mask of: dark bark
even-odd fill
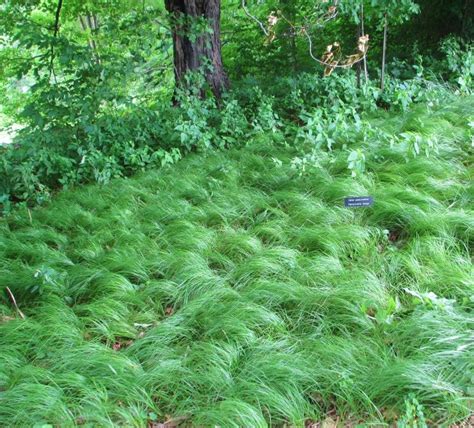
[[[466,36],[467,31],[467,25],[470,20],[472,24],[472,18],[473,4],[472,0],[465,0],[464,3],[462,10],[461,23],[461,34],[462,36]]]
[[[356,82],[357,88],[360,88],[361,84],[361,69],[362,71],[360,60],[356,65]],[[358,40],[361,36],[362,32],[361,28],[361,24],[360,23],[357,27],[357,38]]]
[[[385,85],[385,76],[386,58],[387,44],[387,40],[388,22],[387,13],[385,13],[384,18],[384,26],[383,41],[382,58],[381,79],[381,91],[384,91]]]
[[[365,24],[364,5],[362,1],[361,3],[360,20],[360,24],[361,36],[365,36]],[[366,85],[368,81],[367,57],[368,56],[364,54],[363,63],[365,81]]]
[[[63,3],[63,0],[58,0],[55,16],[54,29],[54,37],[57,37],[59,30],[59,20],[62,7]]]
[[[220,0],[165,0],[165,6],[170,15],[172,24],[174,60],[175,77],[177,86],[183,84],[185,75],[189,72],[203,71],[207,82],[216,98],[220,98],[223,92],[228,86],[228,79],[222,64],[220,32]],[[211,34],[207,33],[195,38],[189,36],[189,27],[192,21],[202,17],[207,20],[212,30]]]
[[[62,10],[63,0],[58,0],[56,11],[55,15],[53,41],[52,39],[51,45],[50,52],[51,50],[50,67],[50,74],[51,76],[51,73],[56,81],[56,78],[54,70],[54,60],[55,54],[54,50],[55,44],[55,40],[58,35],[59,31],[59,23],[61,11]]]
[[[284,29],[285,33],[289,36],[282,40],[289,40],[286,42],[288,50],[290,54],[290,60],[292,69],[294,73],[297,73],[299,68],[298,59],[297,38],[296,29],[295,31],[287,21]],[[281,3],[282,11],[284,15],[290,22],[295,23],[296,19],[296,10],[297,6],[293,0],[284,0],[279,3]]]

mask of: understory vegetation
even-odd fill
[[[474,426],[474,267],[474,3],[465,0],[6,0],[0,4],[0,427],[274,428],[430,427],[465,428]],[[366,205],[350,206],[351,199],[364,200]]]
[[[405,80],[395,78],[387,79],[385,92],[381,93],[374,81],[357,88],[355,73],[347,72],[324,80],[317,76],[304,73],[296,78],[282,78],[267,88],[264,81],[244,80],[218,105],[214,99],[200,100],[195,91],[179,91],[180,106],[154,105],[147,107],[130,105],[117,109],[94,110],[93,106],[85,118],[73,111],[65,113],[60,109],[61,121],[41,120],[20,130],[14,144],[0,148],[1,189],[0,202],[4,212],[8,212],[13,204],[42,204],[60,189],[91,182],[107,184],[111,179],[130,175],[134,173],[175,163],[188,153],[240,146],[257,135],[272,133],[297,144],[306,142],[319,152],[337,149],[351,150],[351,140],[370,133],[370,122],[363,117],[381,108],[403,113],[414,104],[423,103],[431,108],[450,101],[453,97],[470,95],[472,84],[465,88],[445,82],[432,81],[420,71],[417,76],[412,69],[413,78]],[[422,127],[402,137],[420,139],[420,147],[412,145],[412,151],[416,156],[422,148],[426,152],[437,149],[432,141],[425,141]],[[454,79],[470,78],[474,69],[454,74]],[[472,60],[470,51],[456,51],[464,62],[466,55]],[[50,109],[41,102],[38,109]],[[462,116],[466,121],[473,116]],[[390,141],[398,136],[389,136]]]
[[[168,27],[160,22],[161,2],[151,1],[138,9],[118,0],[114,0],[117,10],[111,11],[107,1],[92,5],[73,2],[65,6],[61,33],[50,6],[32,4],[28,6],[8,2],[0,19],[0,30],[4,36],[0,44],[0,95],[3,99],[0,108],[6,118],[1,122],[12,123],[19,128],[11,145],[0,145],[0,210],[5,213],[15,204],[35,205],[45,203],[58,190],[92,182],[106,184],[112,179],[174,163],[190,152],[239,146],[258,133],[277,132],[293,141],[295,136],[312,142],[317,149],[340,148],[360,131],[361,116],[380,108],[404,112],[413,103],[441,104],[451,97],[471,94],[474,82],[474,58],[471,39],[440,33],[440,45],[421,56],[417,44],[401,44],[402,53],[410,49],[409,60],[393,56],[381,91],[376,45],[364,61],[365,77],[359,57],[357,71],[337,68],[341,60],[336,53],[326,70],[333,74],[325,79],[308,62],[308,48],[295,36],[294,45],[287,45],[288,24],[266,30],[274,32],[272,43],[262,42],[262,33],[235,11],[224,16],[223,28],[232,31],[245,23],[246,33],[232,38],[224,48],[233,82],[231,91],[226,91],[220,100],[202,95],[209,93],[205,64],[186,73],[185,83],[173,89]],[[361,0],[345,0],[340,12],[344,25],[336,21],[325,36],[315,42],[322,51],[324,44],[334,32],[342,39],[360,23],[357,13]],[[375,1],[366,12],[368,28],[380,39],[380,17],[384,6]],[[403,0],[391,13],[396,22],[405,22],[419,7],[411,0]],[[279,0],[259,8],[288,7],[297,15],[316,7],[316,14],[321,6],[299,0],[292,6],[279,4]],[[77,28],[77,15],[81,19],[101,19],[100,32],[91,21],[88,28]],[[199,21],[190,31],[192,41],[206,30],[205,23]],[[55,29],[53,35],[46,31],[48,22]],[[281,65],[283,72],[275,72]]]
[[[365,171],[351,178],[345,150],[315,152],[313,162],[303,167],[309,141],[290,145],[275,131],[251,137],[242,148],[193,154],[175,165],[110,182],[107,186],[92,185],[61,193],[45,208],[17,208],[0,223],[0,287],[10,289],[24,318],[6,298],[0,301],[0,426],[146,426],[160,423],[224,427],[305,426],[321,421],[408,426],[445,426],[468,417],[472,410],[474,357],[472,343],[473,316],[472,250],[474,229],[472,210],[472,134],[466,118],[474,116],[474,100],[468,97],[431,107],[421,104],[401,113],[379,111],[370,116],[371,133],[352,142],[352,149],[365,152]],[[368,194],[375,198],[374,207],[353,210],[343,207],[344,196]],[[410,137],[419,133],[425,141],[436,140],[436,149],[427,154],[411,153]],[[401,137],[390,146],[380,135]]]

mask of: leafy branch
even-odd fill
[[[315,54],[313,48],[313,43],[310,34],[310,30],[315,27],[322,27],[328,22],[336,18],[338,14],[338,0],[334,0],[333,4],[319,16],[312,15],[314,21],[305,20],[304,25],[299,25],[291,21],[280,11],[270,13],[267,19],[268,24],[267,26],[247,9],[245,0],[242,0],[241,5],[244,12],[247,16],[257,23],[267,38],[267,43],[273,42],[276,38],[276,26],[281,19],[285,21],[290,27],[292,36],[301,35],[307,39],[308,43],[309,54],[312,59],[319,64],[325,67],[324,75],[328,76],[337,68],[350,68],[355,64],[365,60],[367,54],[369,37],[367,34],[363,34],[359,37],[356,51],[354,54],[343,57],[341,53],[340,45],[337,41],[327,46],[325,53],[319,59]]]

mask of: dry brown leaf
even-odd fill
[[[181,417],[171,418],[166,419],[168,420],[162,423],[158,422],[149,421],[148,424],[148,428],[176,428],[183,422],[188,418],[184,416]]]
[[[327,418],[323,420],[321,424],[321,428],[337,428],[338,421],[333,419],[330,417],[325,417]]]

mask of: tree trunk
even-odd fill
[[[98,21],[96,15],[90,15],[89,13],[85,15],[79,15],[79,20],[81,27],[83,31],[90,31],[90,36],[88,39],[88,43],[90,48],[97,63],[100,64],[101,62],[100,56],[98,50],[97,43],[94,37],[94,33],[98,32],[99,26]]]
[[[365,26],[364,19],[365,21],[364,9],[364,5],[362,1],[361,6],[360,18],[361,24],[361,36],[365,36]],[[367,85],[368,81],[368,76],[367,59],[367,55],[364,55],[363,62],[364,70],[365,82]]]
[[[220,28],[220,0],[165,0],[165,6],[171,17],[173,42],[174,63],[176,86],[183,85],[185,75],[189,72],[202,71],[215,97],[219,99],[224,91],[228,86],[228,79],[223,67],[221,53]],[[207,20],[212,31],[195,37],[190,32],[193,22],[203,18]]]
[[[384,23],[383,44],[382,60],[381,79],[381,91],[383,91],[385,86],[385,74],[386,60],[387,40],[387,36],[388,24],[387,13],[385,13],[384,18]]]
[[[360,61],[358,61],[356,65],[356,84],[357,88],[360,88],[361,84],[361,69],[362,69]],[[358,40],[361,36],[362,30],[361,31],[361,27],[360,23],[357,27],[357,38]]]
[[[462,18],[461,25],[461,36],[465,37],[469,35],[467,34],[466,33],[467,28],[467,24],[471,19],[471,24],[472,22],[472,15],[469,10],[470,6],[472,6],[472,4],[471,0],[465,0],[464,3],[462,10],[462,15],[461,20]]]
[[[289,59],[291,63],[292,71],[297,74],[298,68],[298,61],[297,38],[298,34],[289,22],[293,23],[295,23],[296,19],[296,8],[294,0],[281,0],[281,9],[285,17],[288,21],[285,25],[285,34],[288,36],[283,39],[286,46],[285,47],[289,53]],[[285,50],[282,51],[285,53]]]

